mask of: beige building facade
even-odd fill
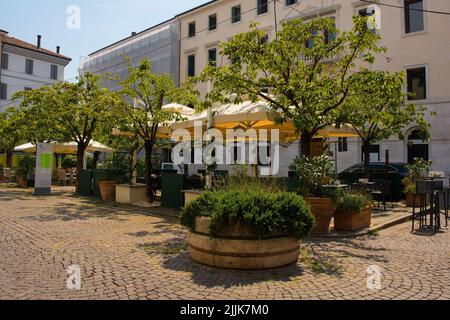
[[[367,14],[367,8],[373,3],[379,6],[381,16],[381,45],[387,47],[388,53],[378,55],[374,67],[375,69],[407,72],[408,91],[417,93],[411,102],[424,105],[431,111],[437,112],[437,116],[428,118],[431,124],[432,138],[428,143],[416,139],[413,126],[405,133],[410,139],[403,142],[395,138],[372,147],[372,161],[384,161],[388,149],[391,162],[408,162],[418,155],[433,161],[433,170],[444,171],[446,175],[450,175],[450,58],[448,54],[450,50],[450,16],[445,12],[450,12],[450,0],[384,0],[380,1],[334,0],[215,0],[176,16],[180,23],[180,81],[186,80],[190,76],[199,75],[211,59],[219,65],[229,62],[219,55],[219,45],[239,33],[248,31],[252,22],[258,23],[259,28],[267,31],[269,41],[274,38],[283,21],[300,17],[305,20],[326,16],[334,19],[339,30],[349,30],[352,26],[352,16]],[[358,139],[343,140],[336,147],[331,148],[335,155],[339,172],[361,160],[361,146]],[[299,143],[294,143],[282,151],[281,174],[285,175],[291,162],[299,153]],[[202,84],[199,89],[203,95],[208,91],[208,84]]]

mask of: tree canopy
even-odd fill
[[[199,81],[213,81],[214,87],[207,96],[210,101],[239,102],[245,97],[253,101],[262,100],[267,101],[274,110],[281,111],[280,122],[290,119],[302,137],[302,154],[308,156],[311,152],[311,141],[320,129],[333,125],[340,126],[345,120],[342,110],[354,86],[359,85],[360,78],[358,74],[362,67],[374,63],[374,53],[386,51],[377,44],[380,36],[367,28],[367,18],[354,17],[354,28],[349,31],[339,31],[335,26],[335,22],[329,18],[321,18],[306,22],[296,19],[286,22],[273,41],[265,42],[265,31],[258,29],[257,25],[252,25],[249,32],[237,35],[231,40],[221,45],[221,55],[227,57],[231,64],[219,66],[211,64],[200,77]]]

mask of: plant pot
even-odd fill
[[[420,205],[420,196],[417,195],[414,201],[414,193],[409,192],[407,193],[406,194],[406,201],[407,207],[419,207]]]
[[[331,198],[306,197],[305,199],[307,203],[311,205],[311,211],[315,218],[316,222],[316,226],[313,230],[311,234],[314,235],[321,235],[326,234],[329,232],[331,220],[333,216],[335,211],[335,207],[334,203]]]
[[[182,191],[184,194],[185,203],[184,201],[185,206],[189,203],[195,200],[202,195],[204,191],[200,190],[183,190]]]
[[[146,195],[146,184],[136,184],[132,185],[128,184],[121,184],[116,186],[115,190],[116,194],[116,202],[124,204],[133,204],[145,202],[148,202],[149,200]]]
[[[109,202],[114,202],[116,193],[115,191],[117,182],[113,181],[100,181],[99,184],[98,182],[101,195],[101,199],[104,201]]]
[[[209,230],[210,222],[210,218],[206,217],[197,217],[195,229],[188,234],[189,254],[192,260],[204,265],[221,268],[230,269],[255,270],[276,268],[292,264],[298,262],[299,250],[299,240],[276,232],[263,239],[258,238],[254,229],[250,226],[237,222],[222,229],[219,236],[212,236]]]
[[[17,184],[18,184],[20,188],[28,188],[28,180],[21,177],[18,177],[17,180]]]
[[[334,218],[334,229],[340,231],[355,231],[370,227],[371,223],[372,212],[372,208],[369,206],[365,208],[359,213],[341,211],[337,210],[335,213]]]

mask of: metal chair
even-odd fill
[[[3,168],[3,174],[5,178],[9,179],[9,183],[13,183],[12,182],[14,176],[14,174],[11,169],[12,168],[5,168],[7,167]]]
[[[415,223],[416,220],[419,220],[419,228],[423,230],[423,227],[427,225],[427,220],[428,214],[430,217],[430,223],[434,228],[435,232],[439,224],[438,220],[440,215],[439,210],[439,201],[440,193],[435,189],[438,188],[439,190],[439,185],[434,182],[438,181],[428,180],[421,180],[416,182],[416,192],[414,195],[414,202],[412,218],[412,231],[414,231]],[[416,207],[416,200],[419,196],[419,208]]]
[[[58,185],[62,184],[61,183],[61,182],[66,186],[68,181],[66,171],[63,169],[58,169],[57,172],[57,177]]]
[[[392,210],[394,207],[392,193],[391,189],[392,183],[392,181],[388,180],[375,180],[376,184],[376,189],[371,192],[371,195],[378,200],[378,208],[380,208],[380,203],[382,202],[384,206],[384,211],[387,211],[387,199],[389,198],[390,199]]]
[[[448,190],[445,192],[443,180],[434,180],[433,183],[433,192],[435,197],[435,201],[433,203],[436,216],[436,224],[440,229],[441,215],[441,214],[444,215],[445,219],[445,226],[448,227],[448,198],[447,193],[448,195]],[[441,210],[441,195],[443,199],[444,211],[443,213]]]

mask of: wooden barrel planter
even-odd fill
[[[345,212],[337,210],[334,216],[334,229],[340,231],[355,231],[370,227],[371,223],[372,213],[372,209],[369,205],[359,213]]]
[[[210,232],[210,219],[206,217],[197,217],[195,231],[191,231],[188,236],[189,252],[191,258],[198,263],[209,266],[227,269],[237,269],[252,270],[269,269],[286,266],[297,262],[299,255],[299,241],[295,238],[284,236],[283,234],[275,232],[268,237],[263,239],[258,238],[254,229],[239,222],[225,228],[216,236],[212,236]]]
[[[316,222],[316,226],[313,230],[311,234],[314,235],[320,235],[327,234],[329,231],[331,220],[333,217],[335,210],[335,206],[333,200],[330,198],[308,197],[304,199],[311,207],[311,211],[315,218]]]

